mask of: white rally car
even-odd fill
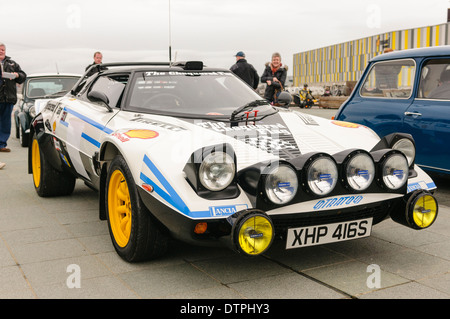
[[[287,249],[347,240],[369,236],[372,226],[389,217],[406,226],[416,229],[427,228],[436,220],[438,205],[432,193],[436,187],[431,178],[414,164],[415,146],[411,135],[392,134],[381,139],[369,129],[361,125],[314,117],[283,107],[271,105],[247,85],[228,70],[203,67],[202,62],[182,63],[103,64],[94,67],[99,72],[89,77],[84,76],[66,96],[50,101],[32,121],[29,148],[29,169],[39,196],[69,195],[73,191],[76,178],[80,178],[99,193],[99,218],[107,220],[113,244],[119,255],[130,262],[157,257],[164,253],[170,236],[188,242],[203,245],[227,245],[244,255],[258,255],[267,250],[275,239],[284,241]],[[289,104],[290,95],[280,94],[280,101]]]

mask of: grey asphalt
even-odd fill
[[[115,253],[109,236],[106,222],[98,219],[97,194],[78,180],[74,194],[67,197],[41,198],[35,193],[31,175],[27,174],[27,149],[21,148],[13,133],[8,143],[12,153],[0,153],[0,161],[8,163],[0,172],[0,298],[19,298],[34,299],[65,298],[88,299],[94,298],[135,299],[234,299],[244,303],[246,299],[332,299],[359,298],[363,299],[428,298],[448,299],[450,294],[450,179],[437,177],[435,180],[439,188],[437,195],[440,205],[438,220],[428,230],[415,231],[387,220],[373,227],[371,237],[351,241],[286,251],[282,244],[275,244],[263,257],[245,258],[225,248],[200,248],[173,241],[168,254],[157,260],[135,264],[126,263]],[[335,111],[313,108],[309,113],[329,117]]]

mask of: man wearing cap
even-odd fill
[[[244,52],[240,51],[235,55],[236,59],[236,63],[232,66],[231,66],[230,70],[244,81],[254,89],[256,89],[258,85],[259,81],[259,76],[256,70],[253,65],[249,64],[245,58]]]

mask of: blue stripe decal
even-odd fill
[[[95,146],[99,148],[100,148],[101,144],[96,140],[89,136],[84,133],[82,133],[81,137],[89,142]]]
[[[422,188],[421,184],[425,184],[424,182],[414,182],[416,183],[408,184],[407,189],[408,189],[408,193],[418,189],[422,189]],[[434,182],[429,182],[431,183],[427,183],[426,185],[427,189],[432,189],[436,188],[436,186]]]
[[[172,205],[182,212],[188,215],[190,211],[186,205],[173,188],[167,181],[161,173],[145,154],[143,161],[144,159],[144,162],[147,166],[152,172],[165,189],[167,190],[173,204]]]
[[[62,120],[60,120],[60,124],[61,124],[67,127],[69,126],[69,123]]]
[[[89,118],[73,110],[64,107],[64,111],[73,115],[77,117],[91,125],[104,132],[108,134],[110,134],[114,131],[112,130],[97,122],[96,122]]]
[[[210,211],[198,211],[194,212],[189,210],[187,206],[177,193],[147,156],[145,155],[143,160],[146,165],[152,172],[158,180],[167,191],[167,192],[162,189],[148,177],[143,173],[140,174],[140,179],[145,183],[152,186],[155,192],[171,205],[184,214],[193,218],[200,218],[211,217]]]

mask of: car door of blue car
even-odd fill
[[[415,59],[399,59],[397,60],[392,60],[376,62],[369,65],[362,79],[349,99],[340,109],[335,118],[339,120],[359,123],[371,128],[381,137],[391,133],[401,131],[405,114],[414,100],[414,83],[416,67]]]
[[[416,144],[417,151],[416,162],[425,168],[436,170],[443,172],[450,172],[450,78],[450,58],[446,57],[428,58],[423,61],[420,66],[420,79],[416,96],[414,101],[405,113],[403,130],[414,137]]]

